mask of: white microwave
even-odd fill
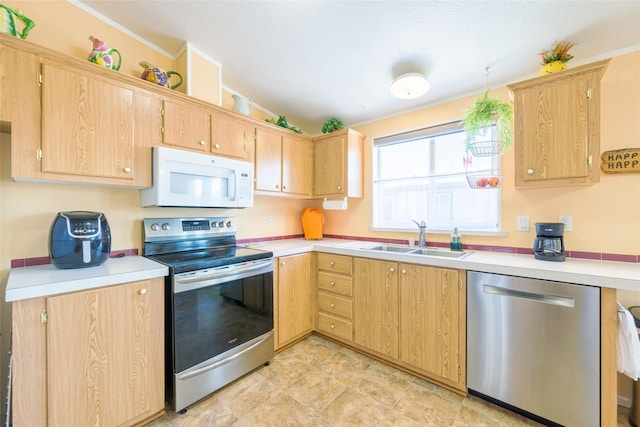
[[[143,207],[155,206],[168,207],[244,208],[253,206],[253,164],[249,162],[165,147],[153,147],[153,173],[152,177],[153,187],[141,190],[141,203]]]

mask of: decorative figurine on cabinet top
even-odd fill
[[[178,72],[172,71],[165,71],[160,68],[153,65],[145,61],[141,61],[139,64],[145,69],[141,74],[141,79],[146,80],[168,88],[174,90],[180,86],[183,82],[183,78]],[[169,79],[174,75],[178,77],[179,81],[173,85],[170,84]]]
[[[33,21],[23,15],[22,9],[11,9],[1,4],[0,5],[0,32],[25,39],[30,31],[35,25]],[[16,28],[15,18],[21,21],[24,25],[22,32],[18,32]]]
[[[88,58],[89,61],[97,64],[109,69],[119,70],[121,63],[122,58],[120,53],[118,50],[111,48],[104,42],[90,35],[89,39],[93,44],[93,49],[90,54]],[[117,66],[114,62],[112,54],[117,53],[118,57],[118,61]]]

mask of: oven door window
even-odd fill
[[[174,294],[174,368],[176,373],[198,364],[272,330],[273,326],[273,272],[268,273]]]

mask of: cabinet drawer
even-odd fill
[[[317,258],[318,264],[317,268],[320,270],[324,270],[342,274],[352,275],[352,257],[348,256],[335,255],[333,254],[319,253]]]
[[[322,272],[318,272],[318,287],[319,289],[337,293],[348,296],[352,296],[352,281],[351,277]]]
[[[334,335],[343,339],[350,341],[352,340],[352,322],[347,320],[340,319],[326,314],[320,313],[318,317],[318,330],[325,333]]]
[[[350,319],[352,319],[352,302],[350,299],[322,292],[318,292],[318,304],[319,310]]]

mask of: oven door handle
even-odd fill
[[[217,368],[229,363],[240,357],[244,354],[258,347],[273,336],[273,330],[260,340],[243,350],[229,357],[219,361],[203,367],[193,371],[177,376],[176,379],[181,380],[186,380]]]
[[[182,278],[177,277],[174,282],[181,284],[185,284],[210,280],[234,276],[241,274],[243,274],[257,270],[264,269],[265,267],[269,267],[272,261],[263,263],[239,268],[230,269],[226,269],[220,272],[214,272],[210,274],[204,275],[199,275]]]

